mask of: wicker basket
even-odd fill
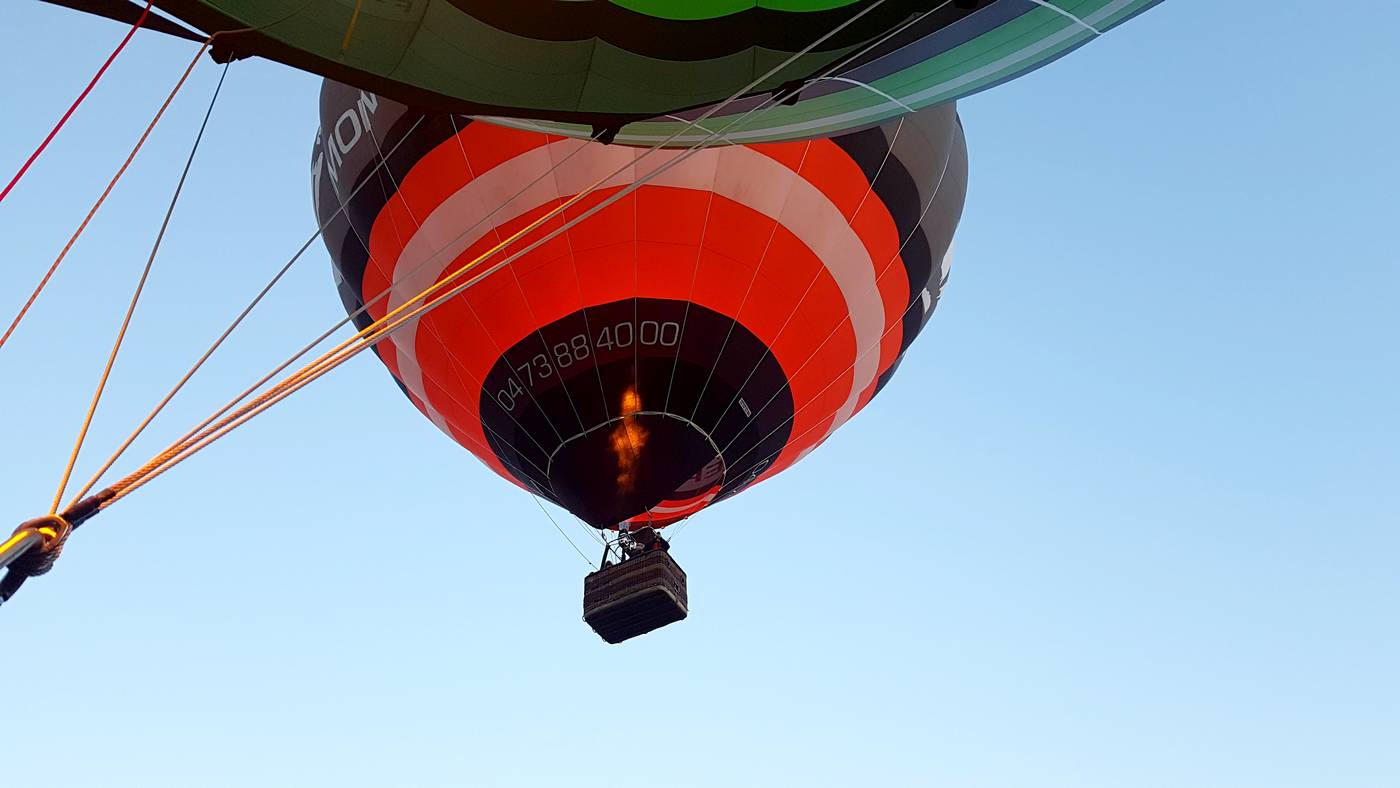
[[[688,610],[686,575],[666,550],[656,550],[586,575],[584,587],[584,619],[607,643],[618,643],[686,618]]]

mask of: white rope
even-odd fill
[[[846,83],[869,91],[896,105],[909,113],[915,112],[916,110],[890,94],[868,83],[841,76],[824,76],[813,80],[814,82],[823,81],[833,81]]]
[[[692,122],[693,127],[707,134],[715,134],[716,132],[697,122]],[[683,123],[687,123],[686,119],[676,114],[666,114],[665,118]],[[717,135],[717,139],[725,144],[736,144],[725,134],[721,133]]]
[[[1096,36],[1102,35],[1102,31],[1091,25],[1081,18],[1070,12],[1046,0],[1029,0],[1034,4],[1052,11],[1069,19],[1078,25],[1083,27],[1090,31]]]
[[[592,562],[573,541],[544,506],[537,496],[531,495],[532,499],[558,532],[591,568]]]

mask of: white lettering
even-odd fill
[[[360,117],[354,108],[345,111],[337,120],[333,129],[335,142],[341,154],[348,154],[363,134]],[[346,121],[350,121],[351,135],[347,140],[345,131]]]
[[[378,97],[374,94],[362,91],[356,105],[365,128],[371,128],[371,115],[378,109]]]

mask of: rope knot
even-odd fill
[[[22,524],[15,530],[16,534],[32,532],[40,536],[42,540],[38,547],[29,551],[11,564],[8,570],[22,577],[30,577],[42,575],[50,571],[60,555],[64,545],[72,530],[72,526],[68,520],[56,514],[30,520]]]

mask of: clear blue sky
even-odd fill
[[[374,360],[363,356],[82,529],[57,569],[0,611],[5,786],[811,786],[1393,788],[1400,783],[1400,578],[1400,386],[1395,37],[1400,11],[1393,4],[1174,0],[1043,71],[963,102],[972,180],[950,287],[931,326],[876,403],[796,469],[696,518],[676,540],[691,581],[691,619],[618,648],[601,643],[578,618],[583,565],[526,495],[495,477],[421,418]],[[86,468],[101,459],[313,227],[308,172],[318,80],[266,62],[236,63],[91,439]],[[111,336],[218,72],[206,62],[14,342],[0,351],[0,513],[16,522],[46,507]],[[74,227],[191,54],[190,45],[142,34],[0,212],[0,303],[7,318]],[[7,178],[121,36],[121,27],[36,3],[10,0],[0,34],[0,172]],[[319,246],[141,445],[148,454],[342,314]]]

